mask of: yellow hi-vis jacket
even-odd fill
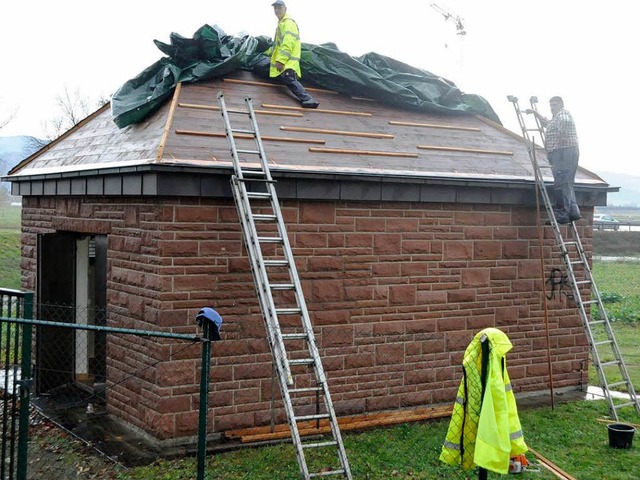
[[[276,62],[284,63],[284,70],[291,69],[295,71],[298,77],[301,77],[300,63],[301,49],[301,45],[298,27],[295,21],[286,14],[279,20],[274,37],[274,44],[271,51],[270,72],[270,77],[278,77],[282,72],[277,70],[276,66]]]
[[[461,465],[465,470],[477,466],[502,474],[508,474],[510,457],[527,452],[517,410],[516,403],[507,371],[505,354],[512,349],[512,344],[506,334],[495,328],[487,328],[477,334],[467,348],[463,360],[464,376],[459,387],[450,424],[439,460],[451,465]],[[482,362],[482,344],[485,340],[489,342],[489,359],[485,392],[482,400],[481,368]]]

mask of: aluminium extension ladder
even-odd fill
[[[271,177],[251,98],[245,98],[246,110],[227,109],[223,93],[219,92],[217,96],[232,156],[234,172],[231,179],[231,185],[242,228],[257,292],[284,404],[301,474],[305,480],[317,477],[352,478],[347,457],[313,331],[275,188],[275,182]],[[231,128],[229,114],[236,114],[249,120],[247,128]],[[255,150],[237,148],[234,135],[240,138],[254,138]],[[318,440],[316,428],[326,424],[330,426],[331,440]],[[337,450],[337,458],[326,464],[327,449]]]
[[[543,128],[537,116],[534,115],[536,128],[528,128],[525,122],[516,97],[508,96],[508,100],[513,104],[523,136],[527,141],[530,156],[534,171],[536,184],[542,197],[557,244],[560,248],[562,259],[566,267],[567,277],[588,338],[593,362],[598,374],[600,386],[609,405],[610,414],[613,419],[618,420],[618,410],[634,405],[636,413],[640,416],[640,404],[617,343],[599,291],[594,279],[574,221],[568,225],[574,240],[566,241],[563,236],[554,214],[553,206],[544,183],[541,168],[536,159],[536,145],[530,132],[538,132],[543,144],[545,140]],[[597,308],[600,320],[592,320],[586,309],[588,306]],[[580,287],[590,287],[592,300],[583,300]],[[613,395],[612,390],[624,387],[624,391],[628,394],[623,397]],[[537,112],[537,97],[531,97],[530,101],[531,109]],[[607,375],[616,377],[616,369],[622,380],[609,382]],[[579,280],[575,274],[582,274]]]

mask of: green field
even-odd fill
[[[0,230],[0,287],[15,289],[19,289],[20,285],[20,233],[14,231]]]
[[[20,217],[21,209],[17,207],[11,207],[6,204],[0,207],[0,287],[17,289],[20,288]]]
[[[21,214],[21,208],[17,207],[13,207],[6,205],[0,205],[0,230],[20,230]]]
[[[17,289],[20,287],[20,219],[21,209],[17,207],[4,206],[0,206],[0,287],[6,288]]]
[[[597,420],[603,413],[604,402],[578,402],[558,405],[552,411],[549,407],[521,410],[520,415],[527,445],[540,453],[564,470],[579,479],[629,480],[635,477],[640,459],[640,449],[614,450],[608,446],[607,427]],[[444,420],[405,424],[390,428],[382,428],[361,433],[345,433],[344,439],[354,479],[381,480],[467,480],[479,477],[473,470],[466,471],[443,464],[438,459],[450,420]],[[246,449],[209,456],[207,470],[207,479],[296,480],[300,478],[292,445],[288,444]],[[195,478],[195,462],[192,457],[177,461],[160,461],[148,467],[135,468],[117,475],[118,480],[176,480]],[[522,478],[545,480],[558,478],[543,467],[540,473],[525,473]],[[531,461],[535,461],[534,455],[530,453],[526,457]],[[498,478],[497,474],[489,473],[488,478]]]

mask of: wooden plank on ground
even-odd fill
[[[598,418],[597,421],[603,423],[610,424],[619,423],[632,426],[633,427],[637,429],[640,429],[640,424],[630,423],[622,421],[610,420],[611,419]],[[627,366],[629,365],[628,363]]]
[[[450,416],[452,412],[452,406],[440,406],[436,407],[420,408],[412,410],[404,410],[337,418],[339,426],[342,431],[356,430],[424,420]],[[272,432],[270,426],[250,428],[224,432],[225,437],[232,439],[239,439],[244,443],[276,440],[290,437],[290,430],[288,424],[275,425]],[[330,426],[328,420],[322,420],[317,428],[316,421],[298,422],[299,433],[303,436],[324,434],[330,432]]]
[[[543,467],[544,467],[557,477],[563,480],[577,480],[577,479],[561,469],[536,451],[529,447],[529,451],[535,456]]]
[[[366,150],[346,149],[342,149],[319,147],[309,147],[309,152],[322,153],[338,154],[361,155],[381,156],[392,157],[398,157],[417,158],[419,154],[408,152],[396,152],[378,151]]]
[[[324,144],[327,142],[321,139],[312,139],[288,137],[266,136],[261,136],[261,140],[269,141],[299,143]],[[195,131],[191,130],[182,130],[176,129],[174,133],[181,135],[208,136],[206,137],[226,137],[226,133],[222,132]],[[254,136],[247,134],[242,134],[236,133],[233,138],[240,139],[254,139]]]

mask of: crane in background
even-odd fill
[[[458,15],[448,11],[444,9],[435,3],[431,3],[431,7],[433,8],[444,16],[445,21],[452,20],[455,24],[457,32],[457,35],[463,36],[467,33],[463,24],[462,18]]]

